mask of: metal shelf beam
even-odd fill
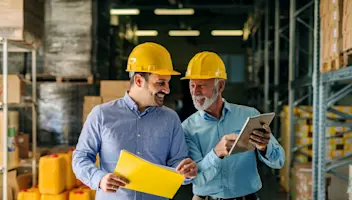
[[[291,82],[292,87],[291,85],[291,87],[296,88],[298,88],[306,86],[311,86],[312,84],[312,77],[306,76],[304,77],[303,77],[299,79],[297,79]]]
[[[319,165],[319,160],[318,156],[319,148],[319,134],[320,136],[319,115],[320,110],[319,105],[320,100],[319,98],[320,94],[319,85],[321,80],[320,79],[320,69],[321,61],[320,54],[321,56],[320,41],[320,0],[314,0],[314,22],[313,41],[314,41],[313,48],[313,73],[312,77],[313,97],[313,133],[317,133],[313,135],[313,145],[312,168],[312,200],[319,200],[319,192],[320,188],[318,186],[320,180],[318,179],[320,174],[318,173]],[[325,137],[325,131],[324,134]]]
[[[333,95],[328,98],[327,102],[327,106],[329,107],[336,103],[336,102],[340,100],[347,95],[352,92],[352,83],[351,83],[340,90]]]
[[[296,11],[295,12],[294,14],[296,18],[298,16],[307,9],[314,4],[314,1],[313,0],[311,1],[301,8]]]
[[[265,32],[264,37],[265,35],[264,58],[264,112],[269,112],[269,73],[270,69],[269,62],[269,0],[266,0],[265,9]]]
[[[322,74],[322,78],[321,78],[323,82],[330,82],[339,81],[348,80],[352,80],[352,66],[349,66],[349,67],[334,71],[332,71],[325,73]]]
[[[8,108],[21,108],[32,107],[32,162],[32,174],[33,172],[32,183],[33,185],[37,185],[37,175],[36,162],[37,135],[36,130],[37,132],[36,123],[37,123],[36,116],[37,118],[36,111],[36,88],[36,47],[25,43],[14,41],[9,40],[3,37],[0,43],[2,47],[1,51],[3,56],[3,96],[1,108],[4,114],[3,121],[3,136],[3,147],[2,151],[3,155],[3,164],[2,168],[3,176],[3,188],[2,199],[7,199],[8,195],[7,191],[8,183],[8,154],[8,146],[7,142],[8,134],[7,136],[8,122]],[[27,103],[25,102],[17,105],[13,104],[8,104],[8,52],[32,52],[32,72],[33,76],[32,85],[32,96],[31,103]]]
[[[295,140],[294,133],[295,129],[294,124],[294,106],[295,94],[295,90],[290,83],[295,79],[295,70],[296,72],[295,66],[296,68],[295,57],[296,48],[295,39],[296,23],[295,16],[296,4],[296,0],[290,0],[290,13],[289,34],[289,83],[288,81],[289,89],[289,108],[288,115],[289,115],[288,119],[290,123],[289,124],[289,138],[290,136],[289,148],[292,150],[295,144],[294,142]],[[294,153],[295,152],[291,151],[289,156],[288,163],[289,168],[292,168],[292,166],[294,158]],[[289,187],[291,184],[291,180],[289,177],[288,183]],[[288,193],[287,199],[290,199],[290,194]],[[289,176],[291,175],[291,171],[289,169]]]
[[[280,13],[279,8],[280,10],[280,4],[279,0],[275,0],[275,34],[274,53],[275,57],[274,64],[275,69],[274,70],[274,85],[277,86],[280,84],[279,74],[280,72],[280,62],[279,64],[280,56]],[[279,115],[279,91],[277,88],[274,93],[274,112],[275,112],[278,117]],[[279,131],[279,118],[275,116],[274,121],[274,128],[275,134],[273,135],[277,138]]]

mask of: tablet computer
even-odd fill
[[[269,126],[275,116],[275,113],[264,113],[266,114],[262,114],[255,116],[248,117],[239,134],[235,142],[229,152],[229,155],[242,152],[254,150],[256,148],[249,142],[250,137],[251,132],[256,129],[258,130],[263,129],[263,124],[267,124]]]

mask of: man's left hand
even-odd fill
[[[263,127],[263,129],[259,130],[253,130],[253,131],[250,137],[250,141],[258,150],[262,151],[266,151],[267,146],[269,142],[271,133],[270,127],[268,125],[264,124]]]
[[[187,158],[183,160],[182,160],[180,164],[177,166],[176,171],[181,174],[186,178],[192,178],[196,177],[198,169],[196,164],[197,163],[192,160],[193,159]]]

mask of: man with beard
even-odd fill
[[[202,52],[195,55],[189,63],[185,77],[181,79],[190,79],[189,86],[194,105],[198,111],[185,120],[182,124],[185,134],[190,156],[197,164],[198,168],[198,175],[192,180],[193,186],[194,200],[207,199],[233,199],[258,200],[256,193],[262,186],[257,167],[257,158],[268,166],[277,169],[283,166],[285,159],[284,151],[272,134],[268,126],[264,125],[262,130],[253,130],[249,141],[256,147],[256,151],[249,151],[229,156],[227,156],[239,133],[247,118],[247,117],[260,114],[255,108],[230,103],[221,97],[225,87],[225,81],[227,77],[225,66],[223,62],[219,56],[212,52]]]
[[[163,106],[164,98],[170,92],[169,83],[172,75],[181,74],[173,70],[170,53],[162,46],[154,43],[143,43],[134,48],[129,57],[126,71],[130,73],[130,79],[131,85],[129,90],[124,97],[95,107],[88,116],[80,136],[76,149],[73,153],[73,157],[72,166],[77,178],[92,189],[97,190],[96,197],[97,200],[112,200],[116,199],[131,200],[161,200],[163,198],[122,188],[130,182],[124,177],[113,174],[117,162],[119,158],[120,151],[124,149],[137,155],[153,163],[176,168],[176,170],[186,178],[194,178],[197,173],[197,167],[195,162],[188,158],[187,152],[187,148],[181,123],[176,113],[172,110]],[[100,158],[100,168],[95,166],[96,158],[97,153]]]

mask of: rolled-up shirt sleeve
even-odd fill
[[[73,152],[72,163],[72,167],[75,174],[77,178],[92,189],[95,190],[99,189],[99,184],[101,180],[107,173],[98,168],[95,164],[96,160],[96,156],[100,150],[101,142],[101,123],[102,121],[101,110],[99,106],[96,106],[90,113],[87,118],[80,135],[75,151]]]

